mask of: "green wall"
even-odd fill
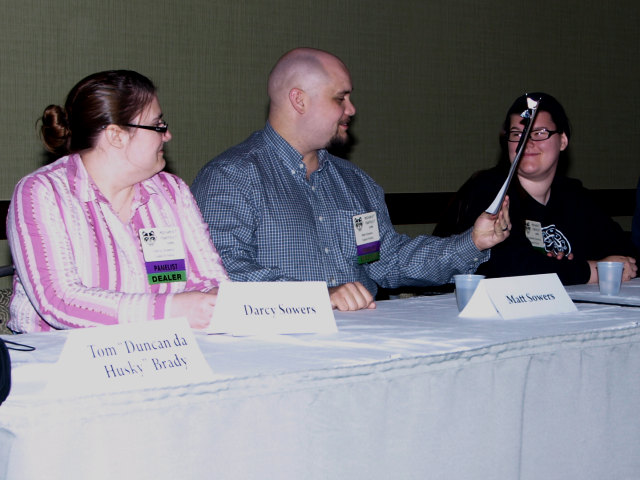
[[[354,86],[353,100],[358,110],[351,132],[357,140],[349,158],[369,172],[389,192],[454,191],[473,171],[493,164],[498,150],[497,132],[505,110],[515,97],[527,91],[542,90],[553,94],[565,105],[574,127],[570,174],[579,177],[589,188],[633,188],[640,174],[638,112],[640,2],[629,0],[617,2],[614,8],[592,0],[560,2],[371,0],[271,0],[195,0],[3,1],[0,10],[0,148],[1,156],[0,199],[9,199],[16,181],[42,164],[44,157],[34,124],[49,103],[63,103],[67,92],[80,78],[95,71],[114,68],[136,69],[152,78],[159,87],[160,101],[174,137],[167,149],[170,169],[190,183],[203,163],[263,125],[266,111],[266,76],[277,57],[294,46],[312,46],[333,51],[351,68]]]

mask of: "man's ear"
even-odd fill
[[[106,127],[105,132],[105,137],[108,143],[113,146],[117,148],[121,148],[125,145],[129,138],[128,133],[124,131],[121,127],[111,124]]]
[[[304,114],[306,110],[306,95],[304,91],[298,88],[292,88],[289,92],[289,99],[292,106],[299,114]]]

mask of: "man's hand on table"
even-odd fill
[[[335,287],[329,288],[329,292],[332,308],[341,311],[353,311],[367,308],[372,309],[376,308],[373,296],[360,282],[352,282]]]

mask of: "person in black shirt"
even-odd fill
[[[446,236],[463,231],[489,206],[507,177],[510,164],[514,159],[517,145],[525,127],[525,120],[519,115],[527,109],[527,96],[540,99],[537,114],[518,167],[508,190],[512,228],[511,236],[492,249],[490,260],[479,266],[477,273],[492,277],[497,277],[549,273],[557,273],[563,285],[596,283],[598,279],[596,264],[599,260],[624,262],[623,281],[636,277],[635,251],[628,235],[592,200],[589,192],[578,180],[566,177],[558,171],[565,158],[571,134],[569,121],[562,105],[553,96],[543,93],[533,93],[517,98],[506,114],[500,137],[503,156],[496,167],[474,174],[460,189],[433,232],[437,235]]]

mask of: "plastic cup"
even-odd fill
[[[472,296],[481,280],[485,278],[485,275],[469,274],[461,274],[459,275],[454,275],[455,289],[456,298],[459,311],[462,311]]]
[[[600,294],[603,295],[618,295],[621,285],[623,269],[623,262],[598,262],[597,266]]]

